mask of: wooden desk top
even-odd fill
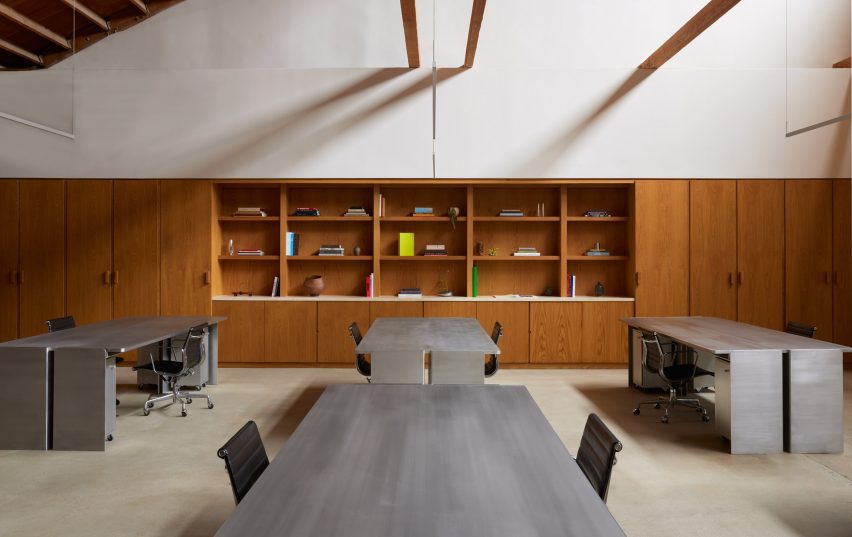
[[[374,322],[357,347],[358,353],[367,353],[385,351],[405,350],[479,352],[483,354],[499,354],[500,351],[476,319],[469,318],[403,317],[379,318]]]

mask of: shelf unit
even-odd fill
[[[367,276],[374,272],[377,296],[394,296],[401,287],[420,287],[426,297],[436,296],[440,285],[446,284],[456,297],[470,297],[474,295],[472,271],[477,266],[477,295],[537,295],[568,296],[567,275],[577,274],[577,295],[593,295],[596,282],[602,281],[609,297],[632,297],[633,215],[634,181],[496,181],[344,180],[327,181],[285,180],[249,182],[223,180],[214,183],[214,295],[248,291],[257,296],[270,294],[273,276],[281,276],[281,296],[305,296],[302,284],[307,275],[322,274],[326,295],[364,296]],[[399,256],[399,233],[414,233],[415,256]],[[268,217],[233,217],[232,212],[239,206],[260,206],[266,209]],[[257,257],[228,255],[228,240],[235,240],[235,248],[261,248],[267,255]],[[284,256],[286,233],[299,233],[299,256]],[[322,244],[341,244],[346,252],[342,257],[316,255]],[[445,244],[448,256],[423,256],[427,244]],[[369,217],[342,217],[349,206],[364,206]],[[296,207],[317,207],[320,217],[293,216]],[[613,255],[596,257],[583,255],[598,242]],[[436,216],[419,217],[411,216],[415,206],[432,207]],[[511,256],[520,247],[535,247],[542,256]],[[587,210],[606,210],[613,216],[597,218],[582,216]],[[497,217],[501,209],[520,209],[523,217]],[[449,207],[458,207],[459,214],[454,227],[447,214]],[[485,252],[497,247],[497,256],[477,255],[479,242]],[[352,254],[356,245],[361,251],[359,256]],[[539,204],[543,204],[543,215],[538,212]]]

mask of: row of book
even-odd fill
[[[300,234],[292,232],[287,232],[285,238],[285,256],[296,256],[299,254],[299,250]]]

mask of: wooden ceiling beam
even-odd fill
[[[131,4],[132,4],[143,13],[143,14],[148,15],[149,11],[149,9],[145,1],[141,0],[129,0]]]
[[[35,65],[42,66],[44,65],[43,60],[40,56],[2,39],[0,39],[0,49],[4,50],[29,61]]]
[[[409,67],[416,68],[420,66],[419,45],[417,27],[415,0],[400,0],[406,47]]]
[[[710,0],[710,2],[688,21],[682,27],[639,66],[640,69],[658,69],[732,8],[741,0]]]
[[[832,67],[835,68],[848,68],[852,67],[852,57],[849,57],[845,59],[835,63]]]
[[[472,10],[466,50],[464,67],[469,68],[473,67],[475,55],[486,3],[486,0],[474,0]]]
[[[60,1],[80,14],[90,21],[98,26],[103,30],[107,32],[110,30],[110,25],[108,21],[80,2],[82,0],[60,0]]]
[[[6,18],[24,28],[66,49],[70,49],[71,47],[69,40],[35,21],[29,18],[7,5],[0,3],[0,15]]]

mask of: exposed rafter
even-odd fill
[[[833,68],[848,68],[852,67],[852,57],[849,57],[834,64],[833,63]]]
[[[93,23],[97,25],[105,31],[110,31],[110,25],[108,21],[80,2],[82,0],[59,0],[63,3],[70,7]]]
[[[40,56],[15,45],[0,38],[0,49],[1,49],[16,55],[29,61],[35,65],[43,66],[43,60]]]
[[[69,40],[44,26],[20,13],[7,5],[0,3],[0,15],[8,19],[22,27],[62,47],[69,50],[71,47]]]
[[[416,13],[415,0],[400,0],[406,47],[409,67],[416,68],[420,66],[420,60]]]
[[[486,0],[474,0],[472,10],[466,50],[464,67],[470,68],[473,67],[475,55],[477,47],[480,30],[483,18]]]
[[[132,4],[144,14],[146,15],[149,13],[149,9],[145,1],[141,0],[129,0],[131,4]]]
[[[671,37],[642,63],[638,68],[645,69],[657,69],[664,64],[737,4],[741,0],[709,0],[711,1],[686,23]]]

